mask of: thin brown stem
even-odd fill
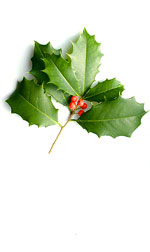
[[[59,137],[62,131],[71,120],[72,116],[73,116],[75,112],[74,110],[71,114],[70,112],[70,115],[67,121],[61,128],[57,136],[50,149],[48,153],[50,154]]]

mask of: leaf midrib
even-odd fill
[[[39,50],[41,53],[42,57],[45,57],[45,55],[42,51],[38,43],[37,44],[37,45],[39,49]]]
[[[58,71],[65,81],[69,86],[76,94],[78,97],[79,95],[77,92],[71,85],[66,78],[61,72],[57,65],[54,63],[52,59],[51,60],[52,64],[56,67],[57,71]],[[68,64],[68,63],[67,62],[67,64]]]
[[[50,117],[42,111],[36,107],[26,99],[25,98],[25,97],[20,94],[19,95],[20,97],[30,105],[39,112],[49,119],[57,124],[61,127],[60,123],[56,121]]]
[[[86,40],[86,44],[85,55],[85,69],[84,74],[83,87],[82,93],[84,94],[85,90],[85,85],[86,77],[86,73],[87,59],[87,38],[84,40]]]
[[[85,96],[84,98],[86,99],[87,98],[94,97],[100,94],[105,93],[112,90],[121,88],[122,86],[121,84],[120,86],[113,88],[108,89],[104,91],[99,92],[99,93],[94,94],[96,95],[93,94],[89,96]]]
[[[79,119],[76,121],[81,122],[98,122],[109,121],[120,120],[128,118],[136,117],[140,115],[143,115],[145,113],[141,113],[136,115],[124,117],[119,118],[107,119],[104,120],[102,119],[97,120],[99,119],[93,120],[81,120]]]

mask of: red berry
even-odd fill
[[[81,109],[78,113],[79,117],[80,116],[84,113],[86,113],[82,110]]]
[[[85,102],[82,107],[82,109],[86,109],[87,108],[87,104]]]
[[[77,96],[72,96],[71,99],[72,102],[76,102],[77,100]]]
[[[72,111],[73,110],[76,109],[76,105],[77,106],[75,102],[70,102],[69,107]]]
[[[84,101],[81,99],[79,99],[77,105],[78,103],[78,106],[82,107],[84,105]]]

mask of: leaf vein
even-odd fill
[[[136,115],[124,117],[119,118],[107,119],[103,119],[105,120],[101,119],[89,120],[82,120],[78,119],[79,122],[98,122],[109,121],[120,120],[128,118],[137,117],[135,116],[143,115],[143,113],[141,113]]]
[[[35,109],[49,119],[57,124],[61,127],[61,124],[53,119],[42,111],[36,107],[34,105],[24,98],[24,95],[23,97],[20,93],[19,95],[20,97]]]
[[[72,87],[67,79],[61,72],[57,65],[51,60],[52,64],[56,67],[56,71],[60,73],[60,74],[63,78],[65,81],[76,94],[77,95],[79,95],[76,90]]]
[[[120,84],[120,86],[108,89],[105,91],[105,90],[95,94],[96,95],[93,94],[89,96],[86,96],[83,98],[87,99],[85,98],[89,98],[93,96],[94,97],[100,94],[105,93],[112,90],[118,89],[123,86],[121,86]]]
[[[84,74],[83,87],[83,91],[82,91],[84,95],[85,89],[85,84],[86,76],[86,72],[87,58],[87,40],[86,38],[86,43],[85,56],[85,70]]]

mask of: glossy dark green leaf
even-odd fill
[[[42,71],[45,67],[45,65],[42,59],[43,58],[47,55],[45,54],[49,54],[51,55],[53,53],[57,55],[58,55],[61,53],[61,49],[57,50],[53,48],[50,42],[49,43],[45,45],[39,44],[39,43],[35,41],[34,52],[34,54],[31,60],[32,60],[32,68],[30,72],[33,76],[35,76],[38,82],[38,84],[42,84],[43,82],[47,84],[44,85],[45,93],[46,91],[47,95],[51,96],[58,102],[59,102],[65,106],[68,106],[67,100],[68,100],[69,95],[65,93],[61,90],[58,90],[57,87],[52,84],[47,85],[48,81],[49,83],[49,78],[47,74]]]
[[[48,81],[49,79],[47,75],[44,72],[40,71],[44,69],[44,61],[43,63],[42,58],[44,58],[46,54],[50,54],[55,53],[57,55],[59,55],[61,51],[62,50],[57,50],[53,48],[50,42],[44,45],[40,44],[36,41],[35,40],[34,49],[34,54],[31,60],[32,62],[32,68],[30,72],[33,76],[35,76],[39,84],[42,84],[43,81]]]
[[[94,36],[89,35],[85,28],[84,29],[79,38],[76,42],[72,43],[73,45],[73,49],[72,53],[67,55],[70,57],[72,63],[72,67],[74,68],[76,76],[79,81],[80,88],[80,92],[81,96],[87,91],[95,80],[96,74],[99,72],[100,60],[103,55],[100,50],[100,43],[97,43]]]
[[[92,101],[101,102],[107,100],[111,100],[115,99],[121,95],[124,89],[124,86],[118,81],[114,78],[115,79],[109,79],[111,80],[106,79],[106,80],[102,82],[98,82],[98,84],[94,87],[89,89],[89,91],[85,94],[84,99],[89,100],[87,101]]]
[[[132,133],[141,123],[141,119],[145,114],[144,108],[144,104],[140,104],[136,102],[134,97],[129,99],[124,99],[120,97],[112,101],[106,101],[94,106],[87,112],[80,117],[77,121],[78,125],[79,124],[85,129],[89,132],[92,132],[98,135],[98,137],[104,136],[106,135],[114,137],[114,138],[120,136],[125,136],[130,137]]]
[[[20,83],[19,81],[15,91],[9,98],[6,102],[10,105],[12,114],[13,113],[15,113],[19,115],[25,120],[29,122],[29,126],[34,124],[38,126],[38,127],[43,126],[57,125],[61,126],[58,121],[58,111],[54,106],[51,101],[51,98],[47,96],[44,92],[43,85],[38,85],[32,80],[28,80],[24,78]]]
[[[47,54],[43,59],[43,60],[45,64],[45,69],[42,71],[44,72],[49,76],[50,82],[48,83],[51,83],[57,86],[58,88],[71,95],[79,95],[79,84],[76,78],[70,62],[69,62],[62,57],[61,55],[57,55],[53,54],[51,55]]]

